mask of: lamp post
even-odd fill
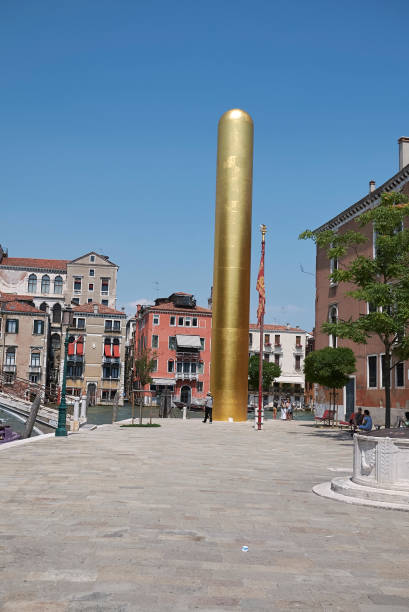
[[[69,331],[69,327],[72,322],[72,309],[68,306],[63,313],[63,324],[67,325],[64,346],[64,354],[63,377],[60,404],[58,410],[58,426],[55,433],[55,436],[60,437],[67,437],[66,422],[66,414],[67,410],[66,401],[66,381],[67,367],[68,345],[70,341]]]

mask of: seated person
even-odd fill
[[[409,412],[405,412],[405,414],[403,418],[401,416],[398,420],[398,422],[397,427],[404,428],[409,428]]]
[[[358,408],[356,413],[352,414],[349,420],[349,424],[352,426],[356,427],[361,425],[363,420],[363,417],[362,408]]]
[[[361,431],[371,431],[372,429],[372,418],[371,418],[369,410],[364,410],[364,414],[362,424],[357,428]]]

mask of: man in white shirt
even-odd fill
[[[211,393],[210,390],[207,394],[205,402],[205,417],[202,423],[206,423],[208,418],[209,418],[209,422],[212,423],[212,416],[213,398]]]

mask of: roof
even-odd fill
[[[264,324],[264,331],[279,331],[288,332],[309,333],[304,330],[297,327],[289,327],[285,325],[274,325]],[[252,331],[259,331],[260,327],[256,324],[250,324],[249,329]]]
[[[0,266],[16,267],[21,268],[46,269],[45,270],[53,269],[66,272],[67,268],[67,263],[69,263],[69,260],[48,259],[24,258],[3,257],[0,263]]]
[[[1,292],[0,290],[0,300],[3,301],[27,301],[32,302],[33,300],[33,296],[15,294],[13,293],[9,293]]]
[[[197,306],[193,307],[185,307],[177,306],[172,302],[166,302],[158,305],[149,306],[145,307],[147,311],[151,312],[152,311],[166,311],[166,310],[178,312],[189,313],[193,314],[198,313],[210,314],[213,312],[209,309]]]
[[[98,314],[105,314],[120,315],[126,317],[126,312],[116,310],[104,305],[97,303],[88,303],[86,304],[78,305],[72,308],[72,312],[87,313],[94,313],[94,306],[98,306]]]
[[[2,304],[2,309],[3,311],[19,313],[33,313],[42,315],[46,317],[46,313],[24,302],[20,302],[15,300],[16,301],[8,301]]]
[[[373,208],[378,205],[382,193],[385,192],[393,191],[400,187],[404,187],[409,181],[409,165],[405,165],[401,170],[372,192],[369,193],[349,207],[313,231],[322,231],[342,225],[353,218],[360,215],[367,210]]]

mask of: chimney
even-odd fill
[[[402,137],[398,139],[399,147],[399,170],[402,170],[405,166],[409,164],[409,138],[407,137]]]
[[[98,314],[99,307],[98,309],[98,304],[94,304],[93,306],[93,310],[94,314]]]
[[[369,193],[373,193],[371,192],[375,191],[376,184],[374,180],[370,180],[372,181],[369,181]]]

